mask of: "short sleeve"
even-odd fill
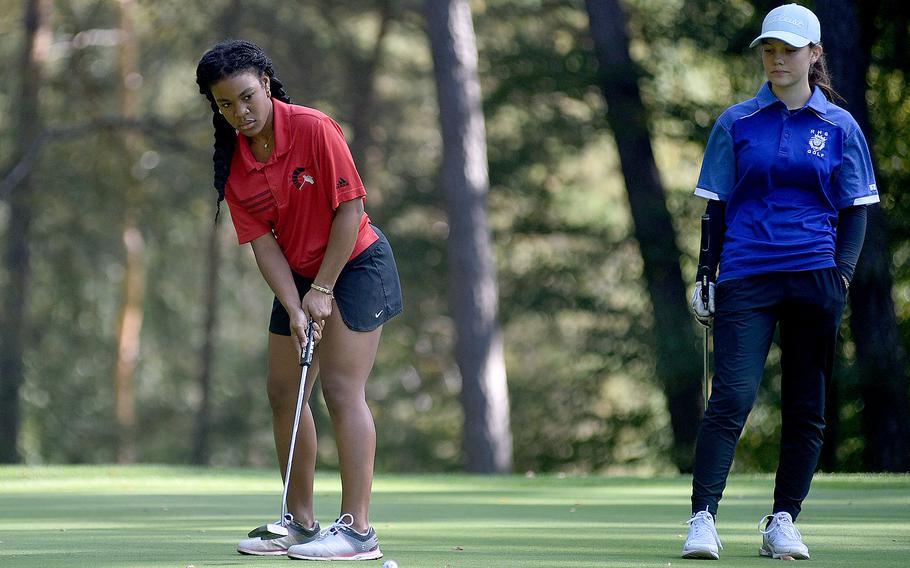
[[[721,117],[714,125],[706,147],[700,173],[694,194],[710,200],[728,201],[727,200],[735,184],[736,172],[736,161],[734,153],[732,136],[725,126]]]
[[[228,185],[225,192],[233,225],[240,245],[247,243],[265,234],[271,232],[272,228],[267,222],[256,218],[244,207],[233,198]]]
[[[832,200],[838,210],[853,206],[872,204],[880,202],[873,170],[870,153],[865,139],[860,128],[856,127],[846,140],[844,146],[842,162],[832,186]]]
[[[322,120],[317,136],[316,145],[317,166],[320,179],[320,187],[326,188],[333,210],[344,202],[364,197],[366,193],[363,183],[356,168],[349,148],[345,140],[340,126],[333,120],[327,117]]]

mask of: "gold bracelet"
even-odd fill
[[[333,290],[329,288],[318,285],[315,282],[311,284],[311,288],[328,296],[334,298]]]

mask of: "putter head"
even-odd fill
[[[278,523],[268,523],[252,530],[248,533],[248,537],[253,538],[260,538],[264,540],[269,540],[288,536],[288,529],[285,525]]]

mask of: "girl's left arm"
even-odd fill
[[[324,257],[314,281],[314,285],[328,290],[332,290],[342,269],[348,261],[355,245],[362,216],[364,212],[363,199],[353,199],[339,204],[332,222],[328,243]],[[302,306],[305,312],[320,323],[332,313],[332,296],[315,288],[311,288],[304,296],[302,300]]]
[[[867,213],[865,205],[845,207],[839,211],[836,235],[835,262],[846,286],[852,281],[856,264],[862,248],[866,231]]]

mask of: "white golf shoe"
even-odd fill
[[[328,528],[320,534],[318,538],[308,543],[291,546],[287,552],[287,556],[292,559],[315,560],[371,560],[383,557],[379,547],[378,537],[371,526],[365,534],[359,533],[352,528],[353,522],[353,516],[346,512]]]
[[[759,523],[758,528],[763,535],[763,544],[759,551],[761,556],[771,557],[775,559],[785,558],[800,559],[810,559],[808,548],[802,541],[801,534],[794,524],[791,515],[785,511],[763,517]]]
[[[272,539],[250,538],[240,541],[237,546],[237,550],[240,554],[270,556],[285,555],[290,547],[294,545],[310,542],[318,538],[320,533],[319,523],[315,522],[311,529],[306,529],[291,517],[287,522],[288,536]]]
[[[716,531],[714,517],[708,510],[695,513],[687,522],[689,529],[682,553],[682,558],[693,559],[719,559],[719,549],[723,548],[720,540]]]

